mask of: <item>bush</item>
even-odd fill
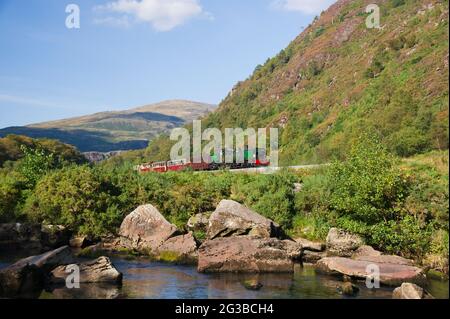
[[[77,232],[88,235],[99,236],[115,231],[120,224],[124,216],[117,209],[115,200],[110,191],[114,186],[101,180],[94,170],[86,166],[74,166],[50,173],[44,177],[37,183],[35,191],[27,200],[24,210],[31,221],[43,223],[64,225]]]
[[[331,189],[330,204],[331,208],[337,212],[339,216],[344,216],[370,224],[374,224],[386,220],[395,219],[398,206],[407,194],[407,181],[395,164],[395,159],[384,149],[382,145],[376,137],[365,136],[359,139],[351,151],[348,160],[344,162],[335,162],[329,171],[330,191]]]

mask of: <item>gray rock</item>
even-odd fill
[[[177,234],[177,229],[175,225],[169,223],[155,207],[151,205],[145,205],[139,207],[125,218],[120,228],[119,234],[122,238],[122,245],[129,248],[153,253],[167,240]]]
[[[345,275],[357,279],[373,278],[372,266],[377,266],[380,272],[379,275],[380,283],[385,285],[396,286],[404,282],[421,283],[425,282],[425,276],[423,270],[417,267],[407,265],[387,263],[377,263],[370,261],[356,260],[348,258],[336,257],[327,257],[318,261],[316,265],[316,269],[327,274],[336,275]]]
[[[363,241],[361,237],[357,235],[351,234],[339,229],[335,228],[331,228],[327,236],[326,242],[327,250],[329,256],[351,257],[358,248],[363,245]]]
[[[277,237],[280,231],[279,226],[269,219],[262,216],[242,205],[234,201],[228,200],[222,200],[219,204],[209,220],[209,226],[207,235],[208,239],[214,239],[220,237],[224,237],[248,235],[259,238],[264,238]]]
[[[396,288],[393,292],[393,299],[423,299],[427,295],[426,294],[422,288],[414,284],[410,283],[403,283],[400,287]]]
[[[120,284],[122,281],[122,275],[113,265],[108,257],[99,257],[98,259],[80,264],[76,264],[60,266],[54,269],[51,273],[50,282],[56,284],[65,283],[67,276],[72,274],[72,270],[74,265],[78,266],[80,271],[80,283],[111,283]]]
[[[157,254],[159,259],[164,261],[180,263],[185,264],[196,264],[198,259],[197,244],[192,232],[191,233],[170,238],[157,248]]]
[[[286,241],[279,240],[274,238],[256,238],[248,236],[221,238],[206,241],[199,249],[199,253],[198,272],[228,272],[257,273],[272,272],[277,273],[290,272],[294,272],[294,263],[291,257],[292,249],[292,245]]]
[[[5,297],[14,297],[28,294],[42,290],[45,278],[46,275],[53,269],[58,266],[73,263],[74,259],[69,247],[65,246],[58,249],[37,256],[33,256],[20,260],[17,262],[0,271],[0,296]]]

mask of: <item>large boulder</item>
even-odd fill
[[[152,253],[167,240],[177,234],[177,230],[176,226],[168,222],[158,210],[153,205],[144,205],[139,207],[125,218],[120,228],[119,234],[122,239],[122,244],[126,247]]]
[[[351,257],[358,248],[363,245],[363,241],[360,236],[352,234],[336,228],[331,228],[327,236],[326,242],[327,250],[329,256]]]
[[[58,266],[73,263],[74,259],[69,246],[65,246],[38,256],[33,256],[20,260],[17,262],[0,271],[0,296],[7,297],[12,297],[19,296],[41,290],[43,287],[45,276],[53,269]]]
[[[108,257],[99,257],[98,259],[75,265],[79,267],[80,273],[80,283],[115,283],[120,284],[122,281],[122,275],[113,265]],[[56,284],[65,283],[68,275],[72,274],[74,264],[56,267],[51,273],[50,278],[50,282]]]
[[[431,296],[420,287],[414,284],[410,283],[403,283],[400,287],[396,288],[393,292],[393,299],[427,299],[432,298]]]
[[[295,250],[293,242],[284,241],[273,238],[256,238],[248,236],[235,237],[221,238],[206,241],[199,249],[198,272],[236,272],[249,273],[272,272],[293,272],[294,268],[293,255]]]
[[[280,230],[278,225],[269,219],[262,216],[242,205],[234,201],[228,200],[222,200],[219,204],[209,220],[209,225],[207,235],[208,239],[214,239],[220,237],[225,237],[247,235],[260,238],[278,237]]]
[[[356,260],[348,258],[336,257],[327,257],[318,261],[316,265],[317,269],[322,272],[333,275],[337,275],[348,276],[357,279],[373,278],[373,265],[378,266],[380,271],[379,275],[380,283],[389,286],[398,286],[404,282],[423,283],[425,279],[425,276],[423,270],[417,267],[408,265],[388,263],[377,263],[372,261]]]
[[[191,231],[191,233],[170,238],[157,248],[157,258],[163,261],[180,263],[185,264],[196,264],[198,259],[197,245],[196,241]]]

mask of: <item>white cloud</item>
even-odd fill
[[[203,9],[198,0],[117,0],[95,8],[98,11],[102,11],[119,14],[121,17],[108,17],[101,19],[97,19],[97,23],[101,23],[123,25],[125,20],[128,26],[128,17],[132,17],[136,21],[145,22],[150,23],[155,30],[160,31],[169,31],[183,24],[191,18],[206,14]]]
[[[290,11],[297,11],[302,13],[311,15],[318,14],[329,7],[329,6],[333,4],[337,0],[275,0],[273,3],[274,7],[285,10]]]

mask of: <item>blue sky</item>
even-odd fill
[[[185,99],[217,104],[224,98],[235,83],[248,77],[256,66],[286,47],[332,0],[80,0],[0,0],[0,128],[39,122],[109,110],[119,110],[169,99]],[[65,22],[68,15],[65,10],[69,3],[77,4],[80,9],[80,29],[67,29]]]

